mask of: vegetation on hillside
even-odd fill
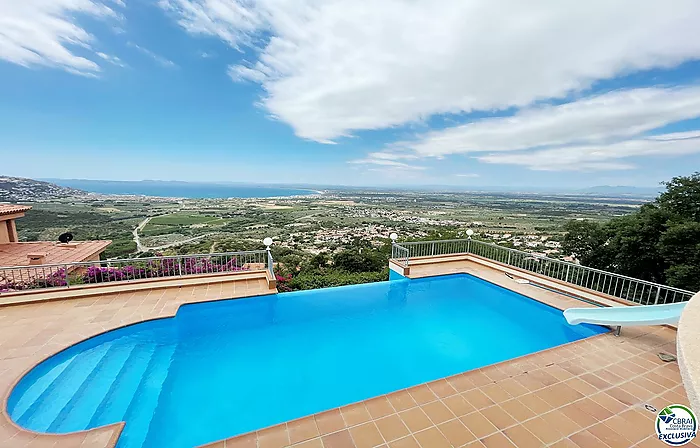
[[[311,257],[290,250],[285,254],[278,254],[274,257],[278,262],[276,270],[279,291],[303,290],[389,280],[388,261],[391,249],[390,243],[385,243],[378,247],[374,247],[368,242],[357,238],[350,244],[332,255],[328,252],[322,252]]]
[[[693,291],[700,290],[700,171],[692,175],[675,177],[665,184],[666,190],[654,201],[644,205],[635,213],[615,218],[603,223],[586,220],[569,221],[565,227],[566,232],[561,249],[579,258],[580,264]]]

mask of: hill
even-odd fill
[[[0,176],[0,202],[27,202],[48,200],[79,196],[85,196],[88,194],[81,190],[60,186],[52,183],[25,178],[12,177],[6,176]]]

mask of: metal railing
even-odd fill
[[[262,250],[221,253],[122,259],[54,264],[0,267],[0,293],[35,289],[64,287],[69,288],[77,285],[103,283],[124,282],[136,280],[207,274],[257,270],[264,270],[272,264],[270,251]]]
[[[392,243],[392,258],[402,266],[407,267],[408,266],[409,254],[410,253],[409,249],[400,245],[396,243]]]
[[[429,256],[457,254],[473,254],[511,266],[621,299],[642,304],[662,304],[688,301],[694,294],[693,292],[580,265],[493,244],[469,239],[456,240],[426,241],[395,243],[396,253],[392,247],[392,258],[401,251],[407,251],[408,255],[400,259],[404,266],[408,266],[411,258]]]
[[[267,269],[271,279],[275,279],[274,266],[274,261],[270,251],[268,248],[267,253]]]

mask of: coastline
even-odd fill
[[[310,197],[324,195],[324,191],[311,188],[303,188],[272,185],[230,185],[214,183],[160,182],[134,181],[99,181],[77,180],[57,180],[57,185],[82,191],[88,196],[111,197],[117,199],[125,199],[140,200],[152,198],[158,200],[216,200],[239,199],[272,199]]]

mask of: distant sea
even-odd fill
[[[138,195],[164,197],[179,197],[196,199],[201,198],[252,198],[285,197],[315,194],[319,191],[307,189],[290,188],[274,186],[206,183],[147,181],[111,181],[68,179],[42,179],[63,186],[95,193],[121,195]]]

